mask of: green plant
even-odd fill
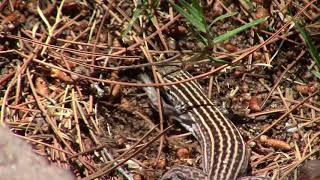
[[[122,36],[123,38],[127,36],[128,34],[132,29],[132,28],[138,19],[141,15],[145,14],[148,20],[151,20],[152,18],[153,13],[152,10],[158,7],[159,3],[159,0],[155,0],[150,2],[150,4],[148,1],[144,0],[137,0],[135,9],[134,9],[132,17],[129,22],[127,28],[122,32]]]
[[[195,33],[197,36],[199,41],[200,41],[205,45],[207,49],[212,48],[214,44],[225,41],[233,37],[240,32],[241,32],[249,28],[257,25],[267,20],[268,17],[257,19],[251,22],[232,30],[225,33],[216,37],[213,36],[210,30],[211,26],[216,22],[235,15],[237,14],[236,12],[224,14],[216,18],[208,25],[204,17],[203,10],[200,4],[199,0],[194,0],[190,3],[184,0],[179,0],[180,5],[177,4],[170,0],[169,1],[175,9],[191,23],[195,28]]]
[[[298,22],[295,22],[295,26],[298,31],[299,31],[305,42],[309,52],[312,57],[312,58],[315,62],[315,63],[320,69],[320,59],[319,52],[312,41],[312,40],[308,32],[302,27],[301,26]],[[314,74],[319,78],[320,78],[320,72],[318,71],[313,71]]]

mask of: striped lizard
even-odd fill
[[[164,174],[161,179],[188,180],[233,180],[238,179],[264,180],[271,179],[264,177],[241,177],[245,172],[247,168],[249,156],[245,143],[239,131],[234,124],[223,115],[210,99],[208,99],[197,81],[189,81],[187,82],[164,87],[166,99],[163,103],[165,113],[174,114],[174,118],[182,124],[187,130],[191,132],[201,145],[202,153],[203,170],[198,169],[187,166],[178,166],[174,167]],[[166,71],[159,74],[159,79],[163,82],[175,82],[193,77],[190,74],[183,70],[175,68],[170,68],[170,72]],[[155,88],[151,87],[144,87],[153,106],[157,107],[157,100]],[[146,83],[152,83],[147,74],[141,74],[140,79]]]

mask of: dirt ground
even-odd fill
[[[184,165],[201,168],[201,149],[196,139],[177,122],[165,116],[159,115],[159,111],[153,108],[137,76],[141,73],[147,73],[152,77],[152,71],[164,65],[176,64],[196,77],[208,96],[227,117],[237,126],[251,150],[250,164],[247,175],[269,176],[278,179],[301,179],[301,173],[312,178],[320,177],[320,173],[307,167],[302,168],[303,164],[309,160],[320,159],[320,146],[319,133],[320,127],[319,74],[320,60],[318,51],[319,47],[319,22],[320,4],[316,1],[299,0],[289,1],[268,0],[240,1],[223,0],[215,1],[201,1],[204,21],[208,24],[213,23],[206,32],[202,32],[187,18],[180,14],[173,4],[168,1],[68,0],[28,0],[2,0],[0,4],[0,96],[1,110],[0,123],[9,127],[12,132],[23,137],[32,146],[35,153],[46,158],[51,163],[69,170],[79,179],[158,179],[174,165]],[[229,38],[219,42],[213,41],[210,47],[201,42],[201,36],[212,40],[257,19],[267,17],[266,21],[245,29]],[[236,11],[232,16],[213,21],[218,17],[232,13]],[[180,8],[184,4],[174,1]],[[315,166],[320,168],[320,163]]]

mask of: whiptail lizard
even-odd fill
[[[198,169],[186,166],[176,166],[165,173],[162,179],[185,180],[233,180],[238,179],[265,180],[271,178],[261,177],[241,177],[245,172],[247,168],[249,156],[245,143],[239,131],[233,123],[224,116],[212,102],[211,100],[207,98],[200,85],[195,80],[183,83],[164,87],[165,97],[163,102],[164,112],[167,113],[174,114],[176,119],[189,131],[194,135],[199,142],[201,146],[203,158],[203,170]],[[160,73],[164,82],[173,82],[183,80],[192,77],[190,74],[182,70],[170,70],[170,72]],[[147,93],[149,98],[154,106],[157,107],[157,99],[155,89],[151,87],[145,87],[144,89]],[[151,83],[150,78],[145,74],[140,75],[140,79],[146,83]]]

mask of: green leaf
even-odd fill
[[[222,42],[228,39],[229,39],[234,36],[238,33],[249,28],[259,24],[267,20],[268,17],[263,17],[265,18],[261,18],[253,21],[242,26],[232,30],[215,38],[214,37],[213,43],[217,43]]]
[[[295,26],[300,33],[304,39],[304,40],[313,59],[319,68],[320,66],[320,58],[319,53],[317,49],[314,45],[311,38],[310,37],[309,33],[302,27],[300,26],[298,22],[295,22]]]
[[[232,12],[230,13],[224,14],[220,16],[219,16],[213,20],[209,26],[210,29],[212,25],[216,22],[224,19],[235,15],[239,13],[237,12]]]

